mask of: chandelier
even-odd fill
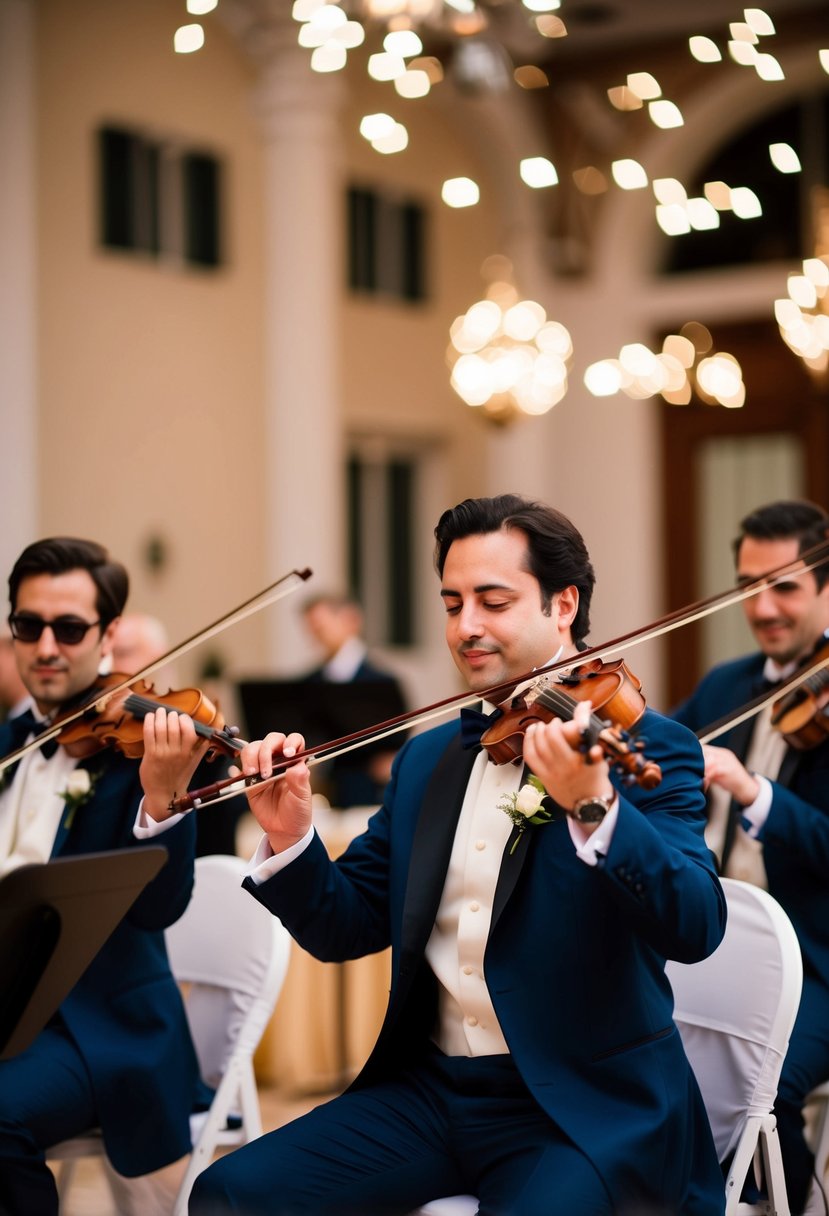
[[[812,201],[815,234],[815,256],[802,260],[800,273],[789,274],[787,282],[788,296],[775,301],[775,316],[783,339],[792,351],[802,359],[808,371],[818,383],[825,383],[829,377],[829,188],[817,187],[813,190]]]
[[[617,358],[601,360],[589,366],[584,375],[585,386],[593,396],[602,397],[621,393],[634,399],[642,400],[658,395],[671,405],[689,405],[695,393],[705,405],[719,405],[729,408],[741,408],[745,401],[745,387],[739,362],[729,353],[714,351],[712,334],[699,322],[691,321],[683,325],[679,333],[667,335],[658,354],[641,343],[631,343],[623,346]]]
[[[513,283],[504,277],[491,282],[484,298],[471,305],[451,326],[447,360],[452,370],[450,383],[464,402],[492,422],[503,424],[521,416],[537,416],[549,412],[567,393],[568,371],[573,349],[569,332],[561,323],[548,319],[545,308],[534,300],[522,299]],[[508,268],[508,260],[498,257],[490,261]]]
[[[444,66],[434,48],[425,50],[423,38],[433,42],[441,55],[448,44],[452,45],[456,71],[485,79],[489,88],[508,81],[512,70],[497,39],[488,42],[475,40],[473,36],[482,34],[503,18],[501,0],[338,0],[337,4],[323,0],[295,0],[291,14],[300,25],[297,42],[311,51],[311,68],[318,72],[335,72],[347,67],[349,51],[382,38],[382,49],[368,55],[367,71],[374,80],[392,82],[396,91],[405,98],[425,96],[443,77]],[[560,37],[567,33],[562,21],[551,13],[560,7],[561,0],[515,0],[515,7],[524,11],[536,32],[544,37]],[[473,53],[470,63],[466,54],[471,44]]]

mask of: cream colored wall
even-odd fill
[[[446,356],[451,322],[483,293],[485,284],[479,273],[482,260],[499,249],[499,218],[494,204],[492,184],[482,173],[482,167],[429,99],[402,101],[388,84],[378,84],[355,74],[349,77],[349,97],[343,115],[344,148],[348,183],[419,201],[426,209],[426,300],[415,305],[343,291],[343,398],[347,433],[388,432],[428,439],[444,447],[450,470],[451,493],[458,497],[482,492],[485,424],[465,406],[450,387]],[[405,153],[387,156],[377,153],[358,133],[363,114],[387,111],[407,126],[410,141]],[[440,192],[444,179],[469,175],[482,186],[482,203],[475,208],[454,210],[441,203]]]
[[[264,472],[256,455],[262,408],[262,191],[259,137],[247,103],[251,81],[245,59],[218,25],[200,55],[174,56],[171,39],[184,8],[167,0],[145,0],[134,6],[104,0],[38,0],[36,34],[39,142],[39,350],[41,429],[42,534],[71,533],[99,538],[127,563],[133,577],[132,605],[164,618],[174,639],[181,639],[259,589],[263,583],[261,502]],[[106,121],[158,130],[212,150],[222,159],[228,261],[217,272],[184,270],[98,248],[95,130]],[[261,626],[254,621],[218,642],[221,650],[256,653]],[[170,560],[154,575],[143,561],[149,537],[162,537]]]
[[[258,444],[264,413],[263,142],[251,106],[257,71],[220,20],[206,19],[207,46],[195,56],[173,56],[170,39],[183,14],[178,0],[147,0],[129,6],[105,0],[37,0],[39,243],[42,533],[64,531],[100,536],[129,564],[134,580],[133,606],[158,612],[178,639],[257,590],[278,572],[264,570],[266,464]],[[518,156],[550,152],[520,99],[470,102],[442,84],[430,100],[404,102],[354,71],[346,77],[337,172],[343,180],[422,198],[428,209],[428,300],[413,306],[348,294],[343,264],[330,266],[339,292],[343,425],[347,437],[419,443],[426,457],[420,507],[424,578],[418,591],[425,633],[419,653],[399,658],[412,673],[418,703],[447,671],[429,561],[428,533],[441,509],[467,495],[517,489],[553,501],[576,520],[588,541],[599,575],[593,639],[613,637],[659,615],[662,604],[658,403],[591,399],[580,380],[589,361],[616,353],[623,342],[645,341],[664,308],[681,321],[686,302],[696,318],[743,314],[755,277],[752,269],[713,284],[691,275],[668,287],[652,275],[658,243],[650,198],[613,191],[603,200],[593,235],[596,262],[592,278],[556,279],[540,214],[544,202],[515,182]],[[182,272],[97,249],[94,130],[106,120],[148,126],[202,143],[224,157],[229,262],[218,273]],[[460,402],[449,385],[445,356],[449,325],[482,292],[481,262],[493,252],[515,256],[520,286],[570,329],[576,346],[569,394],[548,416],[496,432]],[[705,115],[669,147],[662,132],[639,150],[661,175],[684,175],[690,144],[699,158],[714,136]],[[381,157],[357,133],[361,114],[385,109],[407,123],[411,143],[403,155]],[[233,667],[254,670],[265,652],[263,623],[256,620],[228,632],[218,645]],[[473,210],[452,211],[439,201],[440,182],[464,173],[480,181],[483,201]],[[659,647],[630,656],[656,702],[662,677]],[[155,534],[165,539],[171,559],[156,576],[143,564],[146,541]],[[766,85],[741,101],[745,118],[767,104]],[[705,84],[706,115],[717,98],[729,102],[725,77],[722,86]],[[299,502],[294,526],[314,507]]]

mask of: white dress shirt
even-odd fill
[[[33,750],[19,762],[11,780],[0,792],[0,876],[24,864],[49,861],[65,803],[64,795],[69,777],[78,764],[77,759],[70,757],[64,748],[60,747],[47,760],[40,749]]]

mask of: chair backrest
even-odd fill
[[[164,933],[173,974],[184,987],[187,1015],[204,1080],[216,1087],[233,1053],[241,1051],[251,1054],[257,1046],[273,1010],[287,970],[291,940],[282,923],[240,886],[247,867],[241,859],[226,854],[196,858],[194,894],[183,916]]]
[[[798,941],[788,916],[774,899],[761,889],[736,880],[722,879],[729,914],[723,942],[709,958],[692,965],[669,962],[667,972],[675,994],[675,1020],[704,1099],[720,1162],[733,1150],[748,1116],[770,1114],[775,1100],[780,1073],[799,1004],[802,984],[802,963]]]

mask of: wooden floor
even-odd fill
[[[97,1159],[87,1159],[77,1162],[67,1196],[61,1208],[61,1216],[170,1216],[173,1201],[186,1165],[186,1159],[150,1176],[146,1185],[142,1179],[134,1182],[116,1198],[104,1172],[103,1163]],[[260,1086],[259,1092],[263,1126],[266,1131],[280,1126],[324,1101],[326,1096],[314,1096],[286,1098],[278,1090]]]

